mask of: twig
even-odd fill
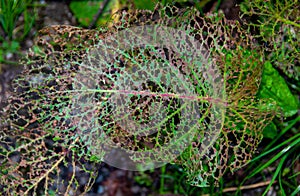
[[[239,187],[231,187],[223,189],[222,192],[230,192],[240,190],[244,190],[257,188],[259,187],[266,186],[270,184],[271,180],[269,180],[265,182],[260,182],[255,184],[247,185]],[[273,184],[278,182],[276,181],[275,180]]]
[[[109,1],[110,0],[104,0],[95,16],[94,17],[88,28],[90,29],[94,28],[98,19],[103,12],[104,8],[108,5]]]
[[[269,185],[271,181],[272,180],[268,180],[268,181],[256,183],[256,184],[247,185],[239,187],[232,187],[226,188],[222,190],[222,193],[229,192],[231,192],[239,190],[243,190],[252,189],[260,187]],[[209,194],[203,194],[205,195],[201,195],[204,196],[209,196]],[[278,182],[276,181],[275,180],[273,184]]]

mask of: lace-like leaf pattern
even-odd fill
[[[145,11],[119,12],[116,16],[119,20],[112,27],[95,30],[87,30],[66,26],[54,26],[43,29],[36,45],[41,46],[39,52],[30,52],[25,62],[26,66],[23,72],[14,82],[15,91],[4,111],[5,115],[2,119],[1,148],[1,167],[1,191],[8,194],[48,194],[53,191],[59,194],[77,195],[88,191],[95,178],[97,166],[103,160],[107,161],[105,148],[121,147],[126,151],[144,152],[150,149],[153,153],[151,159],[164,162],[175,154],[176,158],[172,162],[182,165],[188,174],[188,181],[193,185],[206,186],[212,183],[217,183],[227,169],[233,172],[246,164],[250,159],[262,137],[262,130],[273,117],[275,112],[268,110],[263,101],[255,98],[260,82],[263,54],[254,39],[242,29],[238,23],[226,20],[222,14],[203,17],[194,9],[178,9],[174,7],[157,7],[153,12]],[[125,29],[142,26],[151,25],[155,27],[166,26],[185,31],[196,40],[209,58],[210,66],[204,64],[191,66],[185,63],[200,51],[190,51],[190,57],[183,60],[179,48],[149,47],[135,47],[122,51],[112,45],[122,46],[116,40],[102,41],[110,36]],[[211,84],[207,80],[222,84],[224,90],[216,93],[226,97],[226,101],[210,96],[215,93]],[[145,163],[150,158],[138,153],[129,157],[132,163]],[[217,100],[226,109],[226,113],[217,113],[214,105]],[[171,62],[175,69],[163,71],[160,66]],[[175,84],[193,84],[185,89],[177,89]],[[62,175],[65,167],[72,171],[71,177]],[[151,78],[138,85],[134,86],[144,75]],[[128,119],[149,128],[144,129],[129,123]],[[160,78],[149,75],[148,70],[153,70]],[[185,145],[182,153],[176,153],[177,147],[181,147]],[[80,178],[83,172],[86,176],[84,184]],[[153,126],[158,128],[156,132],[150,132]],[[188,132],[184,132],[180,127],[187,127]],[[159,147],[169,144],[167,150]],[[151,125],[154,119],[159,126]],[[150,64],[153,60],[161,64]],[[195,93],[191,96],[185,92]]]

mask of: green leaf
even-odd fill
[[[97,12],[102,3],[102,1],[72,1],[70,4],[70,8],[71,10],[74,14],[80,24],[84,26],[89,26],[89,25],[93,19],[94,16]]]
[[[266,138],[274,139],[277,135],[277,129],[276,125],[272,122],[268,125],[267,125],[263,131],[263,136]]]
[[[61,139],[59,136],[55,136],[53,139],[53,141],[57,141]]]
[[[134,4],[137,9],[143,9],[150,10],[154,10],[155,6],[158,1],[159,0],[134,0]]]
[[[94,17],[97,13],[101,6],[103,6],[103,0],[91,0],[87,1],[72,1],[70,4],[70,8],[73,13],[78,20],[78,21],[82,26],[87,27],[90,25],[93,20]],[[111,11],[112,7],[116,5],[116,1],[114,0],[110,0],[107,6],[105,6],[97,22],[97,25],[102,25],[109,21],[111,14],[110,9]]]
[[[261,85],[258,94],[259,97],[269,99],[276,102],[277,104],[281,109],[285,117],[289,117],[295,115],[298,111],[299,105],[299,101],[294,97],[284,79],[272,65],[268,60],[264,65],[264,72],[263,70]],[[270,104],[271,107],[276,107],[272,104]]]
[[[97,156],[93,155],[90,157],[90,161],[95,162],[97,162],[101,161]]]
[[[20,49],[20,45],[19,42],[15,41],[4,41],[2,44],[1,49],[2,47],[4,51],[9,52],[15,53],[16,52]]]
[[[12,41],[10,46],[10,50],[14,52],[18,51],[20,47],[20,46],[19,42],[15,41]]]

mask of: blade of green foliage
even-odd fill
[[[298,116],[298,117],[288,122],[288,124],[285,128],[281,130],[279,134],[266,146],[265,150],[267,150],[271,148],[280,138],[283,138],[281,137],[285,135],[283,134],[285,134],[294,126],[300,121],[300,116]]]
[[[284,191],[282,180],[282,169],[279,174],[278,183],[279,181],[280,190],[282,195],[285,196],[286,196],[285,189]]]
[[[281,169],[282,168],[284,163],[288,156],[288,154],[285,154],[281,159],[272,178],[269,184],[263,194],[263,195],[267,195],[268,192],[272,186],[275,180],[280,173]]]
[[[288,145],[282,150],[271,159],[267,162],[263,164],[262,164],[258,167],[248,176],[247,177],[248,179],[252,177],[263,170],[264,169],[266,168],[280,158],[281,156],[285,156],[290,149],[294,149],[292,148],[295,147],[298,143],[299,145],[300,139],[298,134],[298,138],[297,138],[293,141],[292,142],[292,143]]]
[[[29,32],[35,20],[36,15],[35,14],[37,13],[31,13],[28,9],[28,7],[32,4],[32,0],[24,0],[26,1],[16,0],[11,1],[9,0],[1,0],[0,3],[0,24],[6,35],[7,37],[8,35],[9,40],[22,40]],[[22,14],[23,14],[24,20],[24,25],[22,28],[23,31],[20,37],[17,37],[13,31],[16,31],[16,27],[18,19],[21,15]]]
[[[292,192],[291,196],[297,196],[295,195],[299,194],[300,190],[300,185]]]

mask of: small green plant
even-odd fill
[[[4,57],[5,55],[10,53],[12,54],[16,54],[20,55],[21,53],[19,52],[20,48],[20,43],[16,41],[8,41],[4,40],[1,47],[0,48],[0,63],[16,65],[17,63],[18,62],[10,61],[6,60]],[[0,74],[1,72],[1,65],[0,67]]]
[[[18,64],[17,62],[6,60],[5,56],[8,54],[12,55],[23,56],[19,51],[20,47],[20,42],[27,36],[31,29],[36,17],[35,7],[33,5],[33,0],[0,0],[0,25],[3,34],[0,35],[0,42],[2,43],[0,47],[0,73],[1,71],[2,64],[9,64],[14,65]],[[20,18],[20,16],[23,16],[23,23],[19,24],[18,21]]]
[[[33,0],[1,0],[0,5],[0,23],[3,30],[5,34],[0,37],[1,40],[7,39],[8,40],[16,40],[21,41],[29,32],[34,22],[36,16],[28,9],[31,5],[32,7]],[[22,14],[24,18],[24,22],[21,26],[17,26],[18,19]],[[21,29],[22,31],[20,35],[20,33]]]

